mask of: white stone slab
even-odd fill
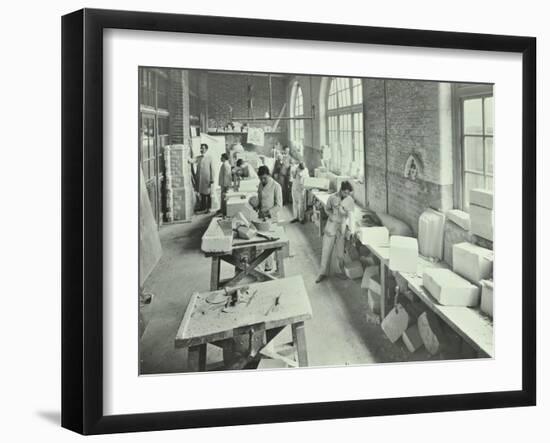
[[[493,309],[494,305],[493,292],[493,282],[489,280],[481,280],[482,287],[481,300],[480,307],[481,311],[488,315],[489,317],[493,318]]]
[[[330,185],[330,181],[326,178],[318,177],[305,177],[304,180],[304,188],[307,189],[313,189],[328,190]]]
[[[257,218],[257,214],[255,210],[251,206],[246,198],[233,197],[227,200],[226,211],[226,215],[229,217],[233,217],[240,213],[241,213],[245,216],[247,220],[251,220]]]
[[[232,248],[233,236],[225,234],[222,229],[217,222],[212,222],[203,235],[201,243],[201,248],[203,252],[230,252]]]
[[[465,279],[456,274],[452,270],[441,268],[425,268],[423,275],[423,286],[440,304],[448,306],[466,306],[471,307],[479,305],[480,297],[480,289]]]
[[[380,314],[381,310],[381,296],[371,290],[368,290],[367,297],[367,303],[370,311],[376,314]]]
[[[380,270],[379,266],[375,265],[370,265],[372,266],[367,266],[364,271],[362,280],[361,284],[361,288],[365,289],[369,289],[370,279],[374,276],[379,275],[380,271]]]
[[[239,182],[239,192],[257,192],[258,190],[259,183],[259,179],[255,178],[250,178],[252,179],[244,179]]]
[[[418,260],[418,243],[416,238],[399,236],[395,235],[390,237],[389,265],[390,270],[411,273],[416,273]]]
[[[344,265],[344,271],[347,277],[352,280],[360,278],[363,276],[363,268],[361,262],[357,260]]]
[[[487,279],[492,277],[494,255],[493,251],[467,242],[454,244],[452,249],[453,257],[453,271],[473,283],[477,284],[483,279]]]
[[[493,209],[493,192],[486,189],[477,188],[470,191],[470,204],[472,204],[483,207],[489,209]]]
[[[426,257],[433,257],[441,260],[443,257],[443,241],[444,233],[445,215],[432,209],[428,209],[420,215],[418,225],[418,241],[420,254]]]
[[[447,219],[451,221],[465,230],[468,231],[470,230],[470,215],[462,210],[454,209],[447,212],[446,215]]]
[[[493,240],[493,210],[472,204],[471,203],[469,207],[470,215],[471,233],[478,236],[491,241]]]
[[[380,246],[387,246],[389,243],[389,231],[386,227],[382,226],[383,227],[362,227],[358,228],[357,232],[357,236],[360,242],[365,245]]]
[[[414,352],[422,346],[423,346],[423,342],[419,332],[417,324],[414,324],[408,328],[403,334],[402,338],[404,343],[408,350],[412,353]]]
[[[382,322],[381,327],[390,341],[393,343],[397,341],[401,337],[408,327],[409,323],[409,315],[400,303],[396,307],[391,309]]]
[[[418,318],[417,324],[420,336],[427,351],[432,355],[434,355],[439,352],[443,338],[443,334],[437,317],[429,312],[423,312]]]

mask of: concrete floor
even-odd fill
[[[360,280],[353,281],[330,278],[319,284],[315,284],[321,253],[321,241],[312,222],[305,224],[286,224],[286,231],[290,241],[290,257],[285,260],[286,276],[302,275],[310,298],[314,317],[305,324],[309,366],[333,366],[427,360],[433,358],[423,349],[412,354],[408,352],[400,340],[394,345],[388,340],[379,325],[367,323],[365,318],[366,300],[366,290],[360,288]],[[145,283],[144,289],[155,294],[154,302],[143,312],[149,322],[140,344],[141,374],[151,374],[186,372],[187,351],[174,348],[174,338],[192,293],[209,290],[210,272],[210,259],[205,258],[200,249],[201,237],[213,215],[196,215],[191,223],[164,225],[160,231],[163,253],[162,258]],[[222,359],[221,350],[209,344],[207,364],[212,364]],[[229,277],[233,272],[229,265],[222,264],[222,277]],[[285,208],[287,221],[292,217],[289,210]]]

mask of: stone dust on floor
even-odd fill
[[[430,356],[423,349],[411,354],[400,341],[394,344],[389,341],[379,326],[365,321],[366,290],[360,288],[360,280],[342,280],[332,277],[316,285],[321,253],[321,239],[318,235],[316,226],[311,223],[302,224],[283,223],[290,243],[290,257],[285,260],[286,276],[299,275],[303,277],[313,311],[313,318],[306,322],[306,337],[309,366],[336,366],[430,360]],[[144,284],[144,290],[155,294],[153,303],[145,308],[143,312],[149,322],[140,342],[140,374],[160,374],[186,372],[187,354],[186,349],[175,349],[174,339],[192,293],[208,291],[210,282],[210,259],[205,257],[200,248],[201,238],[214,214],[194,215],[192,222],[161,226],[160,232],[163,254],[159,262]],[[207,364],[214,364],[222,359],[221,349],[208,345]],[[222,263],[222,278],[232,276],[233,270],[229,265]],[[289,221],[292,217],[289,210],[285,208],[284,218]],[[290,335],[288,330],[280,335]]]

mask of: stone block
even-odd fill
[[[389,266],[390,270],[411,273],[416,273],[418,260],[418,243],[416,238],[400,236],[395,235],[390,237],[390,243]]]
[[[471,307],[479,305],[480,297],[480,291],[478,287],[448,269],[440,268],[426,268],[423,274],[423,284],[425,288],[440,304],[448,306],[466,306]]]

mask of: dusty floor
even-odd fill
[[[286,275],[302,275],[309,294],[314,316],[306,325],[306,336],[310,366],[365,364],[419,360],[429,360],[429,356],[423,348],[410,355],[400,340],[394,345],[388,340],[378,325],[367,323],[365,319],[366,291],[360,288],[360,280],[353,281],[334,278],[328,279],[319,284],[315,284],[321,252],[321,241],[313,224],[285,224],[290,243],[290,257],[286,259]],[[144,310],[145,316],[150,319],[140,344],[141,374],[185,372],[187,353],[184,349],[174,349],[174,338],[191,295],[195,291],[205,291],[209,289],[210,260],[204,257],[200,249],[200,241],[212,215],[195,215],[192,223],[165,225],[160,230],[163,252],[162,258],[145,283],[144,289],[155,294],[154,302]],[[218,348],[208,345],[208,365],[221,360],[221,352]],[[229,277],[232,273],[232,268],[222,266],[222,276]],[[286,213],[286,220],[290,219],[290,213]]]

